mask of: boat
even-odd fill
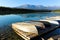
[[[43,20],[39,21],[31,21],[21,22],[13,23],[12,25],[12,29],[20,36],[25,40],[30,40],[35,37],[42,35],[45,33],[46,33],[55,29],[59,27],[59,22],[58,22],[54,20],[50,21],[52,20]]]
[[[60,40],[60,35],[56,35],[51,37],[47,40]]]

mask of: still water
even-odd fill
[[[25,21],[34,20],[41,20],[45,19],[49,17],[58,16],[60,16],[60,13],[51,13],[45,12],[47,13],[34,13],[22,14],[14,14],[4,15],[0,15],[0,30],[2,27],[6,28],[6,26],[12,24],[13,23]],[[49,34],[49,36],[54,35],[59,35],[60,33],[60,28],[59,28],[54,31],[46,35],[48,36]]]
[[[60,13],[29,13],[27,14],[16,14],[4,15],[0,15],[0,27],[5,25],[17,22],[25,21],[34,20],[42,20],[48,17],[57,16],[59,16],[60,14]]]

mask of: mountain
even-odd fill
[[[30,5],[26,4],[28,5],[22,5],[18,7],[15,8],[19,8],[28,9],[38,10],[42,10],[47,8],[46,7],[41,5]]]
[[[56,10],[60,9],[60,7],[58,6],[50,6],[52,7],[47,7],[47,9],[52,10]]]
[[[48,6],[48,7],[41,5],[34,5],[24,4],[26,5],[22,5],[15,8],[19,8],[28,9],[39,10],[47,10],[45,9],[49,10],[53,10],[60,9],[60,7],[56,6]]]

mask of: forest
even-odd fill
[[[24,14],[29,13],[41,12],[51,12],[51,10],[46,10],[48,9],[43,10],[39,10],[27,9],[20,8],[16,8],[4,7],[0,7],[0,14],[21,14],[26,13]]]

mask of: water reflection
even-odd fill
[[[28,21],[31,20],[42,20],[46,18],[46,17],[59,16],[60,14],[60,13],[34,13],[36,14],[32,13],[30,14],[19,14],[15,15],[17,14],[5,15],[0,15],[0,33],[3,33],[1,31],[1,27],[7,28],[8,26],[7,25],[9,25],[16,22]],[[57,29],[54,31],[50,33],[45,35],[45,37],[51,36],[54,35],[59,35],[60,33],[60,28],[58,29]],[[2,28],[2,30],[3,30],[3,29]],[[9,29],[8,28],[8,30],[9,30]],[[5,26],[5,25],[6,25],[6,26]]]
[[[30,14],[19,14],[15,15],[17,14],[13,15],[15,14],[7,15],[0,15],[0,26],[2,26],[13,23],[18,22],[24,21],[35,20],[39,20],[47,18],[46,17],[59,16],[60,14],[60,13],[34,13],[36,14],[32,13]]]
[[[9,24],[17,22],[24,21],[26,19],[18,15],[3,15],[5,16],[0,16],[0,26],[8,25]]]

